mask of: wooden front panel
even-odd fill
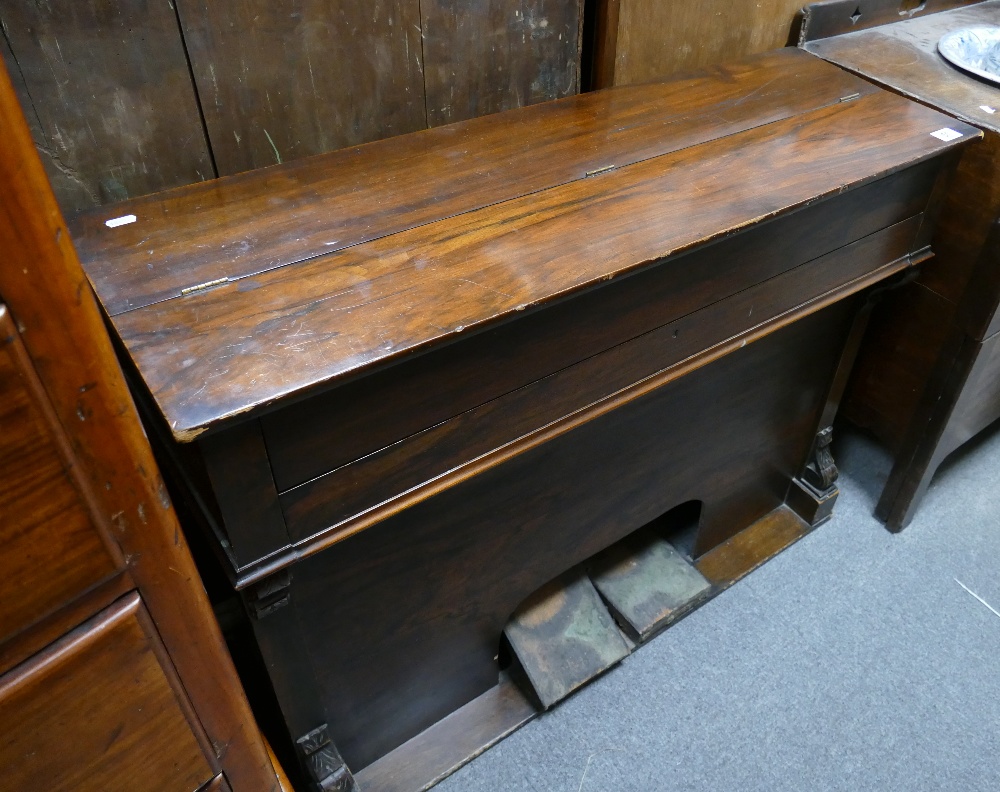
[[[579,90],[580,31],[583,0],[420,0],[428,126],[434,126],[572,95]]]
[[[180,18],[219,175],[236,173],[425,127],[419,0],[389,0],[374,3],[363,0],[276,2],[265,0],[192,0],[179,4]]]
[[[29,0],[11,0],[0,7],[0,22],[11,47],[4,52],[26,116],[31,120],[36,143],[64,213],[215,177],[173,5],[167,2],[94,2],[40,3]]]
[[[164,792],[193,792],[215,776],[154,647],[156,639],[138,596],[133,593],[66,636],[40,655],[0,678],[0,791],[9,792],[43,788],[49,792],[146,792],[153,789]]]
[[[298,541],[342,523],[349,523],[355,516],[367,522],[382,516],[369,511],[399,498],[413,503],[421,489],[438,490],[470,474],[462,471],[483,456],[514,443],[546,429],[553,432],[557,423],[588,407],[595,409],[608,400],[621,403],[634,386],[700,353],[745,334],[749,328],[767,324],[856,280],[903,256],[896,269],[902,269],[919,224],[917,217],[743,292],[548,377],[294,489],[281,496],[292,539]]]
[[[942,442],[942,457],[970,439],[1000,417],[1000,333],[983,341],[980,350],[949,422],[946,435]]]
[[[352,768],[362,767],[497,682],[496,654],[501,629],[518,603],[545,582],[687,499],[705,501],[699,539],[703,550],[722,541],[783,502],[789,481],[807,454],[852,312],[848,300],[758,341],[461,483],[294,565],[289,612],[278,611],[255,624],[274,674],[282,674],[307,659],[319,684],[335,742]],[[295,620],[303,626],[298,642],[268,642],[269,620]]]
[[[529,383],[787,271],[846,244],[919,213],[926,204],[937,166],[932,163],[809,207],[684,256],[534,314],[528,314],[491,331],[467,339],[261,418],[278,488],[281,492],[382,448]]]
[[[112,575],[118,567],[96,526],[76,481],[69,474],[70,459],[67,442],[23,349],[15,326],[4,306],[0,303],[0,604],[0,643],[19,632]]]

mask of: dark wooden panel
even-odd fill
[[[745,333],[748,315],[755,319],[750,328],[771,321],[906,254],[919,226],[918,217],[847,247],[688,316],[489,403],[285,493],[281,499],[293,540],[299,541],[358,516],[378,519],[369,510],[405,495],[408,505],[415,500],[414,490],[431,485],[436,493],[445,485],[440,477],[455,472],[482,456],[529,435],[591,405],[615,395],[619,402],[625,398],[623,390],[701,352]]]
[[[498,682],[495,657],[500,633],[514,607],[539,586],[683,501],[704,501],[699,541],[711,548],[782,503],[790,479],[804,460],[851,315],[847,301],[789,326],[528,451],[296,564],[289,601],[300,624],[337,624],[334,630],[301,629],[299,642],[277,648],[278,653],[307,653],[312,659],[335,741],[349,764],[360,768]],[[268,658],[280,675],[280,658]]]
[[[80,627],[34,659],[0,678],[0,763],[5,768],[0,778],[0,789],[15,792],[43,787],[48,790],[108,792],[132,790],[142,792],[153,788],[167,792],[192,792],[214,776],[139,618],[141,606],[138,595],[133,594]]]
[[[180,16],[219,175],[232,174],[425,127],[425,118],[418,0],[353,0],[331,3],[320,0],[295,0],[277,3],[258,0],[186,0],[179,2]]]
[[[605,350],[834,249],[922,211],[936,166],[930,163],[887,178],[848,195],[837,196],[686,255],[674,265],[656,267],[484,333],[427,354],[262,418],[277,486],[282,491],[359,458],[546,375]],[[492,372],[489,378],[480,376],[484,365]],[[408,405],[405,411],[397,409],[401,399]]]
[[[842,413],[853,422],[870,430],[894,452],[899,449],[923,393],[929,371],[942,348],[954,311],[954,306],[922,285],[913,283],[887,295],[873,313],[866,336],[844,398]],[[933,267],[938,262],[931,260],[926,266]]]
[[[979,261],[991,226],[1000,214],[1000,133],[987,132],[982,142],[965,150],[947,193],[933,240],[937,260],[927,267],[920,280],[923,284],[952,303],[960,304],[970,292],[970,281]],[[960,320],[969,326],[990,321],[991,313],[983,313],[989,310],[970,303],[963,308]],[[984,271],[973,288],[984,290],[990,289],[988,280],[983,280]],[[990,334],[981,327],[973,332],[980,340]],[[998,266],[995,261],[982,263],[981,268],[987,271]],[[1000,292],[995,286],[991,291],[995,294]]]
[[[983,342],[970,372],[968,381],[956,405],[954,417],[949,423],[949,436],[943,450],[949,453],[970,439],[1000,417],[1000,335],[995,335]]]
[[[5,307],[0,303],[0,516],[0,640],[0,644],[112,575],[122,563],[96,527],[86,501],[69,472],[71,461],[66,440],[62,435],[19,340],[16,329]]]
[[[804,19],[801,27],[799,45],[819,39],[892,23],[911,18],[976,3],[981,0],[829,0],[808,5],[804,8]]]
[[[179,295],[183,289],[222,278],[234,279],[332,252],[404,230],[579,179],[601,168],[622,166],[838,102],[845,95],[873,93],[871,84],[789,49],[724,66],[689,79],[635,89],[590,94],[415,134],[175,191],[76,218],[71,226],[80,254],[111,315]],[[138,222],[109,230],[104,223],[110,216],[127,212],[137,215]],[[793,88],[787,83],[790,70],[802,80]]]
[[[435,126],[576,94],[579,89],[582,0],[420,0],[428,125]]]
[[[189,440],[209,426],[297,392],[382,365],[610,279],[629,273],[658,259],[735,233],[750,222],[782,214],[940,154],[961,143],[945,143],[929,133],[950,122],[935,112],[888,94],[862,97],[569,184],[363,244],[333,254],[115,316],[115,326],[178,440]],[[966,142],[980,133],[962,125]],[[757,185],[766,178],[770,189],[762,193]]]
[[[68,212],[215,177],[174,10],[168,2],[77,2],[62,4],[11,0],[0,7],[0,20],[10,44],[13,72],[23,75],[26,98],[25,111],[34,121],[35,142],[44,158],[63,210]]]
[[[206,438],[200,443],[205,469],[224,525],[230,527],[228,541],[237,567],[269,555],[288,546],[288,536],[278,500],[264,441],[258,421],[249,421],[234,427],[232,431]]]

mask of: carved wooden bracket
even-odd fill
[[[290,591],[291,575],[288,569],[280,571],[249,588],[245,594],[245,601],[250,615],[255,619],[259,619],[287,605],[290,600]]]
[[[318,792],[360,792],[357,784],[329,736],[327,724],[324,724],[296,740],[296,746],[303,764],[312,783],[312,788]]]
[[[832,437],[832,427],[827,426],[817,434],[812,455],[803,472],[803,477],[807,482],[818,490],[825,490],[832,486],[839,476],[839,472],[834,461],[830,448]]]

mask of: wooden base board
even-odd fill
[[[508,674],[501,674],[499,684],[356,774],[355,778],[364,792],[421,792],[428,789],[535,717],[540,711]],[[694,565],[712,584],[712,588],[699,603],[698,607],[719,594],[810,532],[813,528],[786,506],[781,506],[697,560]]]

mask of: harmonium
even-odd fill
[[[177,499],[191,505],[193,530],[203,532],[241,606],[284,731],[285,748],[317,789],[404,789],[393,756],[461,762],[462,740],[487,740],[521,704],[548,707],[735,575],[725,559],[753,552],[745,532],[761,525],[815,526],[829,517],[836,488],[829,429],[876,293],[908,278],[925,258],[941,193],[965,145],[982,137],[976,128],[876,87],[801,51],[788,48],[671,81],[593,92],[194,185],[87,212],[71,224],[75,243],[106,315]],[[638,559],[675,572],[636,588],[626,578]],[[674,514],[687,526],[663,546],[665,516]],[[523,678],[527,694],[496,693]],[[505,655],[519,672],[500,672]]]

